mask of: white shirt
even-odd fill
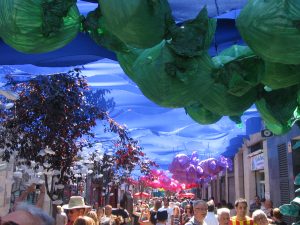
[[[217,225],[219,224],[215,214],[213,213],[215,212],[208,212],[204,220],[208,225]]]

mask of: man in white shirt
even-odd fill
[[[215,214],[214,215],[215,207],[214,202],[215,201],[211,200],[207,202],[208,208],[208,212],[206,216],[204,221],[209,225],[218,225],[218,221]]]
[[[173,223],[173,209],[170,205],[169,203],[170,203],[168,198],[164,198],[163,203],[164,204],[163,207],[167,212],[168,214],[168,219],[166,223],[166,225],[172,225]]]

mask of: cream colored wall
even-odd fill
[[[234,168],[235,186],[235,192],[236,194],[235,199],[239,198],[244,196],[244,190],[243,175],[244,171],[243,170],[243,161],[242,163],[243,157],[243,152],[241,148],[237,153],[234,158]]]
[[[2,190],[0,193],[0,216],[2,216],[8,213],[10,205],[11,187],[12,187],[13,179],[12,181],[13,168],[12,163],[8,164],[8,165],[6,170],[0,171],[0,186]]]
[[[268,162],[269,160],[268,155],[267,142],[265,141],[263,141],[263,148],[264,160],[265,158],[264,163],[265,180],[265,198],[267,199],[269,198],[270,200],[270,185],[269,166]]]

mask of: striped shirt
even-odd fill
[[[231,217],[230,221],[230,225],[256,225],[253,220],[253,219],[247,216],[246,216],[245,220],[237,220],[237,218],[238,217],[234,216],[232,217]]]

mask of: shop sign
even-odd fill
[[[256,155],[252,157],[251,158],[251,170],[253,171],[260,170],[264,169],[264,158],[263,153]]]

